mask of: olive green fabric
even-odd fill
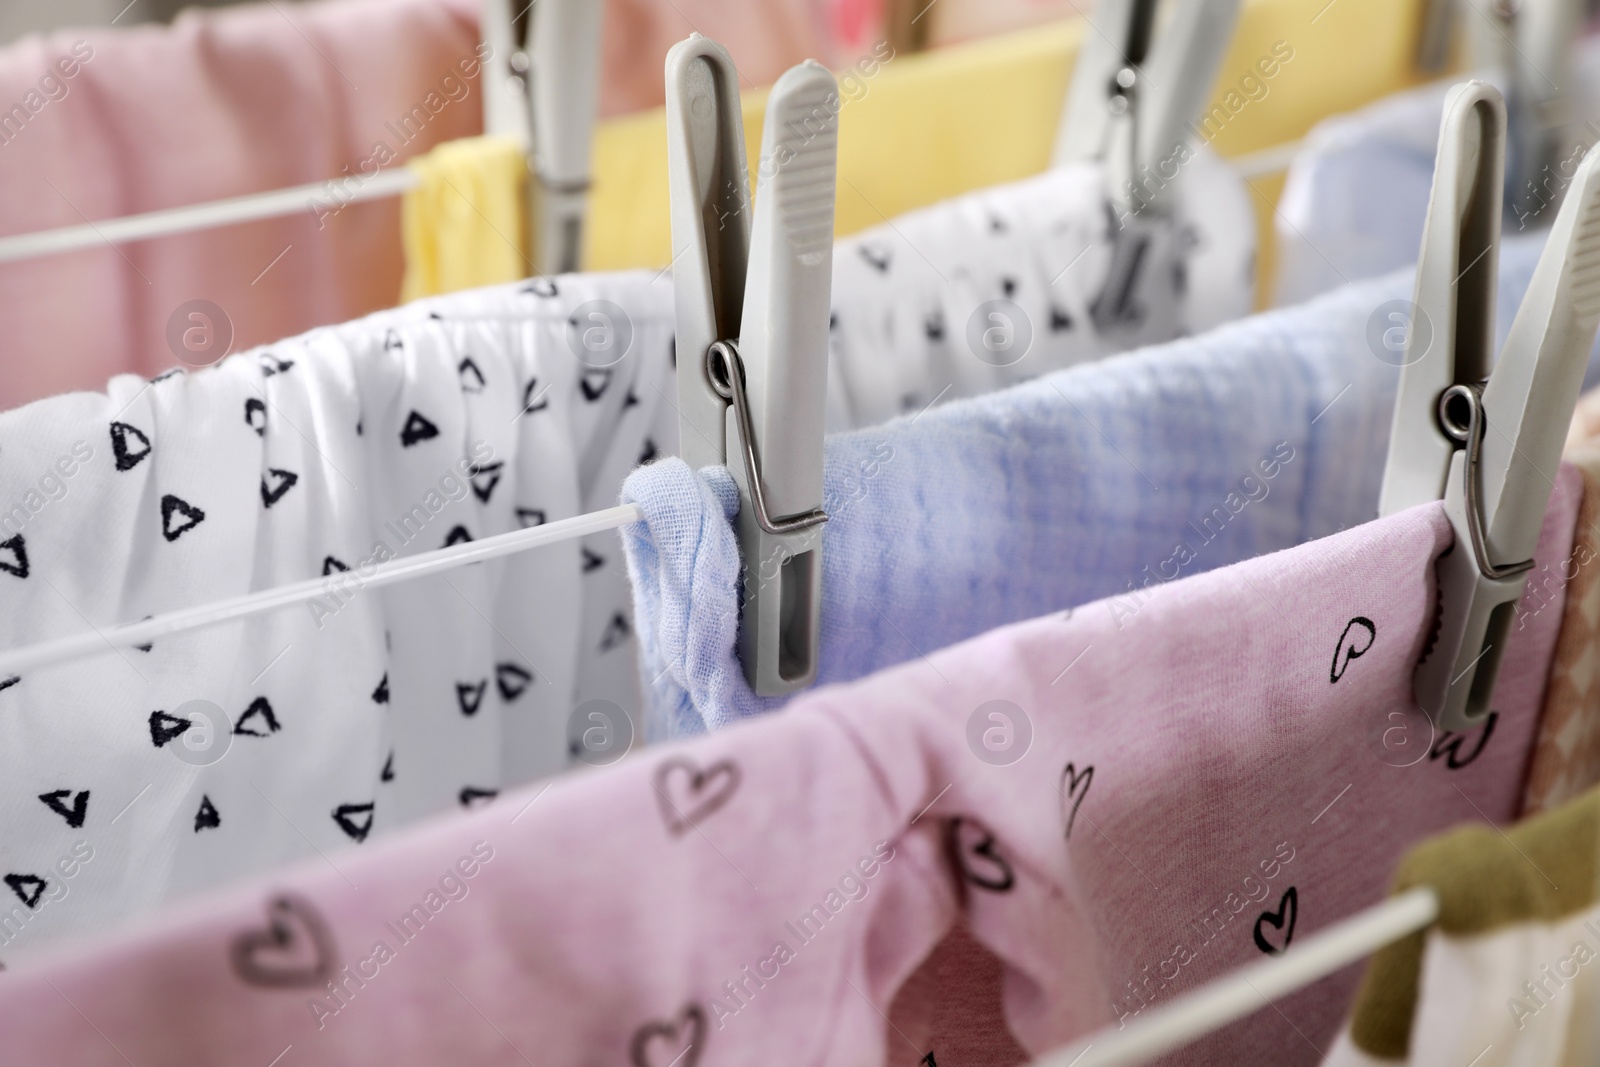
[[[1565,806],[1526,820],[1505,831],[1486,825],[1465,825],[1416,845],[1402,861],[1392,889],[1396,894],[1423,885],[1434,887],[1441,903],[1436,929],[1446,935],[1467,936],[1486,933],[1512,924],[1555,921],[1600,903],[1596,858],[1600,856],[1600,789],[1593,789]],[[1355,1045],[1372,1056],[1400,1060],[1407,1055],[1427,930],[1386,946],[1372,958],[1356,999],[1350,1034]]]

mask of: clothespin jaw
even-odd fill
[[[1455,547],[1438,562],[1440,627],[1416,672],[1413,686],[1419,704],[1442,729],[1469,729],[1489,713],[1497,671],[1536,546],[1570,421],[1600,318],[1600,155],[1592,150],[1578,167],[1500,357],[1486,385],[1456,384],[1440,399],[1440,424],[1464,446],[1451,457],[1444,504],[1455,533]]]
[[[1405,332],[1403,368],[1395,403],[1389,450],[1380,494],[1379,515],[1384,516],[1443,497],[1452,457],[1461,444],[1445,432],[1438,415],[1440,399],[1452,385],[1482,383],[1490,373],[1505,156],[1506,108],[1498,91],[1484,82],[1472,81],[1453,87],[1447,95],[1428,210],[1410,311],[1392,311],[1385,329]]]
[[[601,17],[603,5],[593,0],[539,0],[533,7],[530,33],[532,58],[529,88],[533,143],[533,180],[530,184],[530,217],[533,221],[533,256],[535,269],[542,274],[568,273],[580,269],[585,217],[589,197],[591,144],[598,111]]]
[[[675,267],[680,425],[684,458],[693,465],[726,462],[740,490],[739,537],[745,574],[739,648],[747,679],[758,695],[778,695],[805,687],[816,677],[821,593],[822,458],[834,215],[839,98],[832,74],[810,61],[790,69],[775,83],[768,98],[753,213],[749,208],[736,75],[725,51],[698,34],[672,49],[667,62],[669,139]]]

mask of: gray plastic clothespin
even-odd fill
[[[1491,337],[1494,271],[1474,278],[1469,253],[1486,262],[1495,256],[1500,189],[1491,183],[1503,170],[1506,114],[1497,89],[1470,82],[1449,95],[1417,285],[1418,303],[1445,341],[1404,368],[1384,483],[1382,513],[1438,497],[1439,476],[1456,543],[1438,562],[1439,622],[1413,678],[1416,700],[1442,730],[1474,727],[1488,714],[1501,657],[1532,560],[1600,315],[1600,155],[1592,151],[1579,164],[1502,352],[1486,383],[1475,380]],[[1473,291],[1451,292],[1457,277]]]
[[[1078,161],[1103,160],[1114,169],[1109,183],[1114,195],[1124,195],[1126,181],[1139,182],[1145,170],[1168,160],[1189,137],[1189,127],[1204,109],[1236,25],[1240,0],[1182,0],[1158,34],[1155,29],[1157,0],[1100,0],[1079,53],[1058,130],[1052,162],[1055,167]]]
[[[816,678],[821,591],[822,453],[833,238],[838,107],[836,81],[822,66],[810,61],[788,70],[771,89],[757,170],[757,195],[751,211],[736,70],[725,49],[696,33],[670,50],[666,64],[668,143],[676,314],[677,380],[681,455],[693,467],[726,463],[740,489],[739,537],[745,570],[740,649],[746,677],[758,695],[777,695],[803,688]]]

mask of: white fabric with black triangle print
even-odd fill
[[[373,564],[613,505],[626,471],[651,448],[674,451],[671,282],[645,273],[564,278],[441,297],[236,355],[205,371],[112,380],[106,395],[70,394],[1,415],[0,518],[0,645],[12,647],[314,577],[327,593],[308,606],[155,641],[148,651],[110,652],[0,683],[0,915],[23,915],[0,933],[0,963],[13,968],[38,945],[138,916],[166,900],[292,861],[361,846],[414,819],[493,802],[498,791],[568,765],[567,720],[578,704],[601,697],[637,713],[639,680],[631,646],[605,643],[606,625],[630,600],[614,533],[376,590],[361,587]],[[601,388],[568,339],[574,309],[597,299],[623,306],[631,318],[631,342]],[[606,562],[586,573],[584,547]]]
[[[1104,172],[1097,164],[1079,164],[964,196],[910,213],[836,244],[834,257],[828,424],[830,431],[867,426],[941,402],[982,393],[1103,356],[1197,332],[1249,313],[1253,305],[1256,227],[1249,196],[1240,178],[1207,148],[1183,149],[1169,215],[1148,209],[1122,224],[1107,205]]]

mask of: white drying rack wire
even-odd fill
[[[152,617],[143,621],[68,636],[0,653],[0,676],[9,676],[107,651],[148,644],[155,639],[261,615],[311,601],[341,587],[373,588],[434,575],[476,563],[627,525],[645,518],[638,505],[628,504],[461,544],[377,565],[369,577],[343,575],[310,579]]]
[[[309,211],[310,200],[329,198],[327,181],[73,226],[0,237],[0,263],[38,258],[107,244],[112,246]],[[338,195],[342,205],[397,196],[417,186],[419,180],[413,172],[405,168],[379,173],[352,188],[342,188]],[[1285,170],[1300,147],[1298,140],[1239,157],[1231,162],[1245,179],[1260,177]]]
[[[1439,914],[1439,899],[1431,887],[1420,887],[1391,898],[1326,929],[1285,954],[1249,965],[1180,997],[1120,1030],[1108,1028],[1036,1060],[1030,1067],[1124,1067],[1141,1064],[1258,1011],[1277,998],[1300,990],[1385,946],[1431,925]]]

